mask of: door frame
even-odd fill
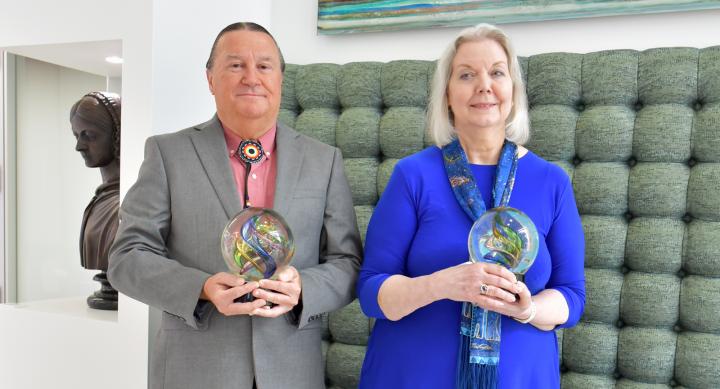
[[[0,68],[2,72],[0,79],[0,125],[2,129],[2,136],[0,142],[0,266],[0,303],[17,303],[17,277],[16,214],[16,153],[16,56],[0,48]]]

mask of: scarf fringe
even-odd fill
[[[456,389],[493,389],[497,388],[498,372],[498,365],[494,364],[468,363],[470,359],[470,345],[472,341],[471,337],[461,335],[461,343],[458,355],[458,366],[456,380]]]

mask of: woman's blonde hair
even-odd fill
[[[480,24],[463,30],[447,48],[439,60],[434,74],[427,114],[427,121],[428,131],[437,146],[441,147],[449,143],[456,137],[453,125],[453,118],[448,106],[447,89],[452,70],[452,63],[459,47],[464,43],[480,41],[487,39],[497,42],[504,50],[508,58],[510,75],[513,85],[512,108],[506,121],[506,138],[520,145],[524,144],[529,138],[528,104],[519,63],[508,36],[501,29],[489,24]]]

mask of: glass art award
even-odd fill
[[[517,209],[509,207],[498,207],[487,211],[472,225],[468,238],[468,245],[471,262],[484,262],[499,263],[515,273],[521,281],[524,275],[533,263],[537,255],[539,243],[537,230],[531,219],[524,213]]]
[[[273,279],[282,270],[289,265],[295,250],[293,236],[289,227],[281,215],[270,209],[250,207],[243,210],[228,222],[223,230],[221,238],[221,249],[222,255],[231,273],[241,277],[248,281],[257,281],[263,279]]]

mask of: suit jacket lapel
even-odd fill
[[[303,154],[303,147],[301,142],[299,142],[299,133],[278,122],[276,136],[276,153],[278,157],[276,179],[276,184],[273,208],[279,213],[284,216],[288,212],[294,191],[300,174]]]
[[[191,138],[197,154],[210,181],[226,213],[228,219],[235,216],[241,209],[240,201],[238,197],[238,193],[231,169],[225,140],[222,127],[216,115],[211,120],[196,127],[197,131],[192,134]]]

